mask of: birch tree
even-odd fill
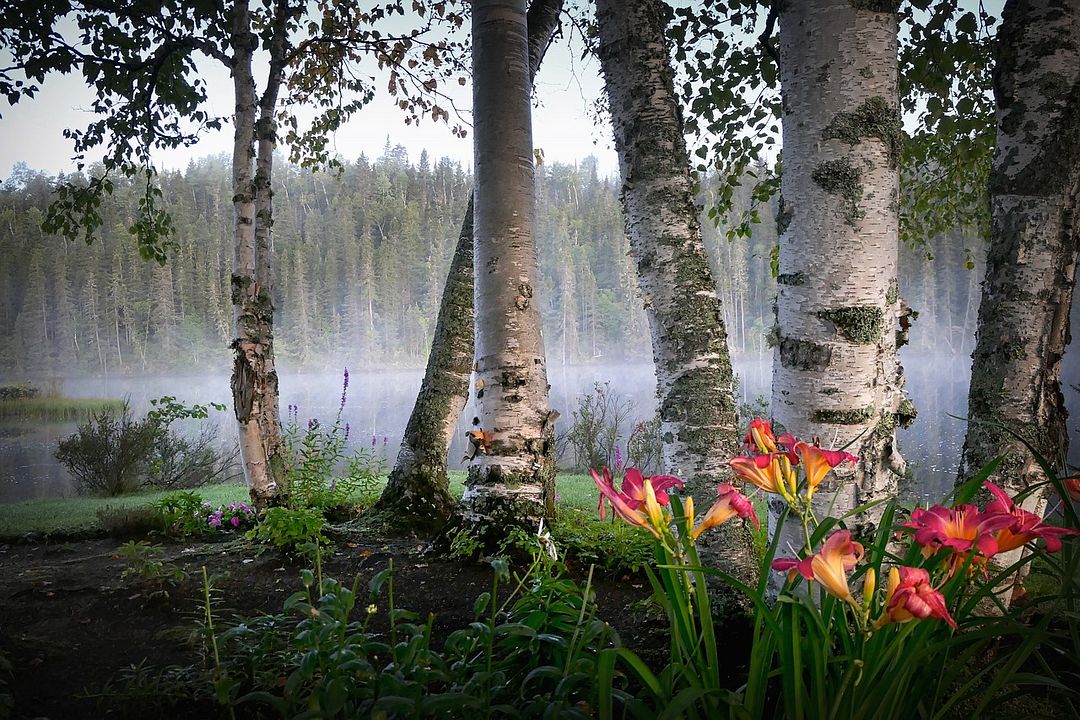
[[[399,1],[364,9],[353,3],[328,0],[313,8],[297,0],[275,0],[252,11],[247,0],[165,5],[149,13],[141,6],[72,2],[43,8],[36,2],[9,3],[0,12],[0,47],[10,52],[15,64],[0,68],[0,90],[11,104],[33,95],[48,74],[80,70],[97,95],[93,108],[100,116],[84,130],[67,130],[79,156],[105,146],[104,172],[84,183],[62,183],[43,227],[66,237],[92,241],[102,224],[101,203],[113,190],[112,174],[145,177],[145,190],[132,231],[144,256],[164,263],[173,247],[171,215],[163,208],[152,155],[154,149],[192,146],[203,130],[220,128],[224,121],[207,113],[207,88],[196,69],[196,57],[223,63],[232,73],[234,96],[233,202],[235,214],[232,286],[234,359],[231,383],[244,472],[256,506],[278,502],[284,492],[285,466],[274,361],[271,246],[273,150],[277,142],[279,96],[288,66],[292,102],[307,101],[321,109],[309,129],[301,130],[294,115],[286,114],[295,159],[309,165],[329,162],[327,135],[338,129],[372,97],[373,89],[354,67],[365,54],[373,54],[390,76],[389,90],[413,122],[423,113],[446,120],[450,114],[436,103],[438,83],[455,65],[429,73],[415,68],[438,68],[453,46],[446,41],[420,42],[430,23],[400,35],[385,35],[372,27],[377,21],[405,11]],[[261,95],[257,95],[252,63],[257,51],[265,55],[269,65]],[[60,23],[67,14],[74,17],[81,31],[79,41],[68,40]],[[456,26],[462,17],[439,2],[430,13]],[[310,11],[318,19],[301,26],[299,21]]]
[[[449,491],[447,460],[450,441],[468,397],[474,354],[473,262],[474,203],[470,197],[443,290],[424,378],[403,436],[394,467],[375,509],[389,513],[396,527],[440,525],[452,514],[455,503]],[[563,0],[532,0],[527,15],[530,79],[535,76],[558,26]]]
[[[488,545],[504,538],[512,526],[535,529],[537,521],[551,511],[554,499],[553,414],[548,405],[548,385],[539,310],[534,292],[537,287],[537,262],[534,241],[534,176],[531,119],[531,83],[525,0],[475,0],[472,7],[474,142],[474,207],[475,399],[478,423],[474,431],[478,449],[470,464],[467,485],[459,510],[462,526],[479,534]]]
[[[897,3],[842,0],[783,2],[779,9],[783,144],[777,308],[778,350],[774,360],[772,412],[785,429],[803,438],[819,438],[827,447],[843,447],[861,457],[853,476],[839,486],[833,515],[891,493],[905,465],[895,446],[895,424],[912,414],[902,395],[902,373],[897,360],[895,340],[900,307],[897,286],[900,120],[897,90]]]
[[[733,390],[733,375],[721,305],[704,250],[679,105],[665,41],[666,7],[657,0],[597,0],[599,51],[623,183],[622,196],[625,224],[637,265],[638,281],[650,326],[659,402],[664,472],[682,478],[699,503],[711,504],[715,499],[715,485],[728,477],[727,459],[737,453],[739,438]],[[729,523],[712,537],[702,556],[752,585],[757,568],[747,527]]]
[[[996,103],[996,146],[990,180],[991,240],[982,292],[969,395],[968,426],[960,472],[961,481],[1001,454],[1003,461],[991,478],[1012,495],[1046,478],[1027,449],[1003,428],[1019,433],[1050,462],[1063,463],[1067,450],[1066,411],[1060,387],[1061,361],[1069,341],[1069,315],[1073,297],[1080,232],[1080,42],[1080,3],[1076,0],[1008,0],[997,40],[993,90]],[[1028,511],[1041,512],[1045,500],[1039,491],[1024,501]]]

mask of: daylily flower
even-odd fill
[[[954,570],[965,560],[968,553],[974,551],[984,559],[992,557],[999,549],[994,534],[1015,522],[1010,514],[980,510],[976,505],[963,504],[951,509],[938,505],[928,509],[917,508],[912,512],[911,519],[904,527],[914,530],[914,540],[921,546],[924,557],[929,557],[945,547],[958,554],[953,563]]]
[[[772,431],[770,422],[758,417],[750,422],[747,432],[743,440],[743,446],[747,453],[774,453],[778,451],[776,439]]]
[[[943,595],[930,584],[929,574],[925,569],[908,567],[893,567],[889,574],[884,612],[876,624],[877,629],[890,622],[900,624],[916,619],[932,617],[946,621],[955,630],[957,626],[947,609]]]
[[[733,486],[727,483],[720,483],[717,487],[718,499],[710,508],[698,526],[692,530],[691,537],[695,539],[706,530],[721,525],[733,517],[750,518],[755,526],[759,525],[753,505],[749,499],[744,496]],[[688,505],[687,514],[691,522],[693,518],[691,498],[687,498]]]
[[[1046,525],[1041,517],[1016,505],[1011,497],[992,482],[986,481],[983,486],[995,497],[986,507],[986,511],[1005,514],[1013,519],[1013,523],[997,532],[995,538],[998,552],[1003,553],[1020,547],[1038,538],[1046,540],[1046,551],[1052,553],[1061,550],[1061,537],[1078,534],[1076,530]]]
[[[851,571],[862,557],[864,549],[860,543],[852,541],[849,530],[840,530],[832,534],[825,542],[820,552],[809,556],[801,560],[793,558],[779,558],[773,561],[772,566],[774,570],[798,573],[809,580],[818,580],[828,592],[844,601],[852,601],[853,597],[848,586],[846,574]]]
[[[807,480],[807,486],[806,499],[809,500],[831,469],[844,462],[858,462],[858,457],[846,452],[826,450],[801,441],[795,443],[793,447],[794,453],[801,459],[804,466]]]
[[[1080,476],[1072,476],[1074,477],[1065,478],[1062,482],[1064,486],[1066,493],[1071,500],[1075,502],[1080,502]]]
[[[646,480],[636,468],[626,468],[621,490],[616,489],[608,467],[604,467],[602,476],[590,468],[590,473],[601,494],[599,506],[601,519],[606,518],[605,500],[611,503],[617,515],[633,525],[645,527],[658,537],[658,533],[650,524],[648,515],[639,509],[645,504],[650,494],[657,506],[668,505],[670,501],[666,490],[674,486],[682,487],[683,483],[675,476],[655,476]]]
[[[784,454],[780,453],[767,454],[750,456],[737,456],[729,460],[728,464],[739,478],[767,492],[781,494],[786,500],[792,496],[792,491],[788,488],[794,486],[795,478],[791,465]]]

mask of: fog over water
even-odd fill
[[[901,488],[902,495],[935,501],[953,485],[965,424],[958,418],[965,414],[970,359],[960,355],[904,355],[908,392],[920,413],[912,428],[898,431],[901,452],[912,468],[914,480]],[[373,444],[388,464],[392,463],[422,377],[421,369],[352,373],[343,419],[350,424],[350,443],[354,448]],[[34,425],[24,423],[0,425],[0,502],[73,494],[70,478],[53,457],[58,440],[73,431],[75,423]],[[548,368],[553,406],[561,411],[560,430],[565,430],[580,396],[592,389],[593,383],[607,381],[633,405],[632,421],[651,418],[656,406],[651,364],[615,365],[596,364]],[[147,411],[150,399],[170,394],[187,403],[231,402],[227,375],[66,379],[62,391],[69,396],[128,398],[137,414]],[[298,405],[301,424],[314,417],[325,423],[332,421],[339,407],[342,379],[340,373],[291,373],[283,370],[280,381],[282,414],[289,405]],[[771,359],[737,361],[740,402],[752,402],[757,396],[769,394]],[[474,413],[467,407],[450,453],[451,467],[461,467],[465,431]],[[221,436],[224,441],[234,437],[230,411],[212,414],[222,423]],[[1079,379],[1066,377],[1066,395],[1074,415],[1080,413],[1075,392],[1067,385]],[[1075,422],[1070,422],[1071,434],[1075,435]]]

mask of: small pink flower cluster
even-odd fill
[[[215,509],[210,503],[204,503],[203,508],[206,513],[206,522],[209,527],[217,529],[224,527],[225,529],[241,527],[254,521],[255,517],[255,510],[244,502],[238,503],[234,502],[226,506],[222,505]]]

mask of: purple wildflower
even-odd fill
[[[623,458],[622,451],[620,446],[616,445],[614,452],[614,459],[615,467],[617,472],[622,470],[623,466]]]
[[[208,519],[208,526],[217,528],[222,526],[222,516],[218,513],[213,513]]]
[[[349,382],[349,373],[347,367],[344,369],[343,380],[343,387],[339,409],[339,411],[343,409],[346,403],[347,391],[348,386]]]
[[[388,436],[384,435],[383,438],[383,444],[385,447],[388,443]]]
[[[375,434],[372,435],[371,444],[372,448],[376,447],[377,443],[377,438]]]
[[[233,516],[230,521],[233,526],[235,527],[239,527],[241,522],[239,516]]]
[[[318,429],[320,425],[319,420],[316,418],[309,419],[307,427],[309,432]]]
[[[348,440],[350,432],[350,426],[348,422],[346,422],[344,429],[344,435],[346,440]]]

